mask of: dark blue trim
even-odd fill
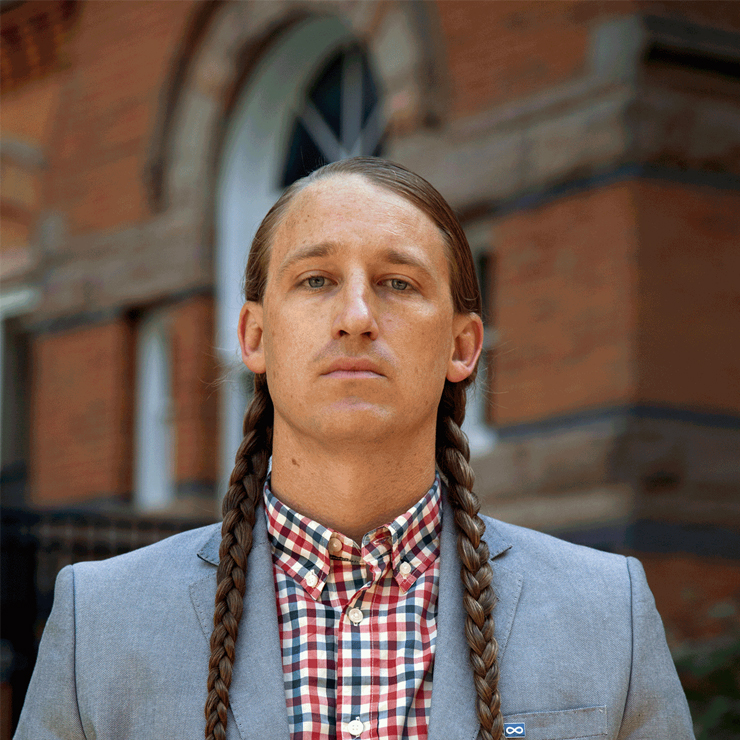
[[[60,316],[33,322],[27,327],[30,334],[37,335],[62,333],[96,325],[103,325],[120,320],[127,312],[125,308],[118,306],[99,310],[78,312],[73,314]]]
[[[96,325],[106,324],[118,320],[136,310],[145,309],[153,306],[176,305],[181,302],[201,295],[213,297],[214,293],[213,285],[193,287],[173,292],[162,299],[155,300],[148,300],[125,305],[113,306],[103,309],[91,311],[83,311],[72,314],[36,321],[29,324],[28,331],[35,335],[60,333]]]
[[[569,542],[608,552],[624,552],[629,538],[629,526],[627,522],[579,529],[548,530],[547,533]]]
[[[632,163],[627,163],[601,170],[582,177],[574,176],[547,186],[543,189],[535,191],[528,191],[499,202],[493,209],[496,215],[507,215],[517,211],[533,209],[567,196],[596,189],[617,183],[639,178],[642,172],[640,165]]]
[[[504,440],[571,429],[594,423],[628,421],[634,419],[650,419],[683,422],[698,426],[734,430],[740,430],[740,416],[724,413],[695,410],[686,408],[645,405],[621,406],[586,409],[540,420],[497,427],[499,438]]]
[[[626,416],[626,409],[618,407],[588,409],[534,421],[495,427],[500,440],[504,440],[569,429],[595,423],[613,422]]]
[[[632,551],[648,553],[686,553],[709,557],[719,557],[740,560],[740,531],[717,526],[667,522],[651,520],[639,520],[628,527],[626,546]]]
[[[188,480],[184,481],[180,481],[175,484],[175,499],[190,498],[197,498],[206,500],[211,502],[215,502],[216,490],[216,485],[213,481],[197,480]]]
[[[470,204],[459,214],[462,221],[474,220],[484,214],[488,216],[501,216],[542,206],[561,198],[632,180],[655,180],[678,183],[684,185],[708,187],[720,190],[740,192],[740,174],[717,172],[670,167],[656,164],[627,162],[589,173],[580,177],[576,174],[537,191],[526,191],[500,201],[490,201]]]
[[[559,538],[577,544],[584,545],[608,552],[622,552],[672,554],[689,554],[707,557],[717,557],[734,560],[740,560],[740,531],[716,526],[666,522],[651,520],[638,520],[637,522],[606,525],[592,528],[556,530],[549,532]]]
[[[639,177],[646,179],[653,179],[674,182],[687,185],[704,186],[725,190],[740,191],[740,175],[728,172],[718,172],[668,167],[655,164],[645,164],[640,167]]]
[[[678,407],[643,405],[638,405],[629,409],[629,415],[633,418],[669,420],[688,423],[696,425],[735,430],[740,430],[740,416],[721,412],[703,411]]]

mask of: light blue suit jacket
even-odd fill
[[[507,722],[525,722],[525,740],[687,740],[693,736],[687,705],[665,641],[662,624],[639,561],[565,543],[533,531],[486,519],[498,603],[494,613],[499,647],[501,704]],[[204,705],[220,534],[219,524],[181,534],[137,551],[105,561],[68,566],[58,575],[53,610],[45,631],[17,733],[17,740],[129,740],[198,739],[204,737]],[[228,740],[289,739],[270,549],[260,509],[249,562],[247,589],[232,683]],[[465,635],[460,568],[452,510],[444,503],[438,625],[429,739],[438,740],[475,740],[479,730]]]

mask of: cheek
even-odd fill
[[[409,322],[399,321],[396,327],[398,357],[402,362],[404,358],[410,360],[408,368],[415,383],[431,385],[438,375],[444,381],[451,350],[451,325],[445,318],[436,316],[422,322]]]
[[[276,311],[270,313],[267,317],[264,339],[265,357],[268,369],[268,377],[272,377],[273,381],[295,376],[299,371],[303,362],[312,356],[310,337],[310,327],[305,325],[300,316],[294,316],[285,311]]]

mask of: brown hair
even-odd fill
[[[225,740],[230,687],[239,621],[242,613],[247,559],[252,543],[252,531],[272,448],[273,406],[265,375],[254,376],[254,396],[244,418],[244,438],[240,446],[223,505],[223,520],[209,668],[205,735],[208,740]],[[499,740],[503,729],[498,688],[498,646],[494,636],[492,575],[488,548],[482,536],[486,526],[478,514],[480,505],[473,491],[474,475],[469,463],[469,447],[461,426],[465,416],[466,388],[474,381],[476,373],[456,384],[446,380],[437,413],[436,464],[445,478],[458,532],[458,552],[462,562],[461,575],[464,586],[464,605],[467,615],[465,630],[469,645],[477,698],[477,709],[483,740]],[[244,290],[246,301],[263,302],[272,239],[294,197],[309,184],[332,176],[355,174],[408,200],[431,218],[441,232],[447,249],[453,305],[456,313],[481,313],[481,298],[469,245],[457,218],[441,195],[424,179],[397,164],[373,157],[356,157],[325,165],[287,188],[262,221],[252,243],[245,276]]]

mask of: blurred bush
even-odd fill
[[[693,719],[697,740],[737,740],[740,736],[740,631],[730,641],[711,647],[703,646],[685,652],[676,659],[676,666],[687,696]]]

